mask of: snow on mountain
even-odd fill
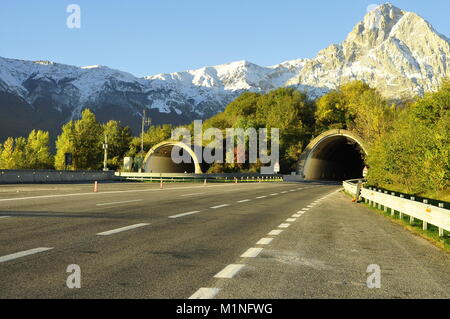
[[[161,74],[139,78],[127,73],[99,65],[78,67],[45,61],[25,61],[0,57],[0,138],[27,130],[31,127],[53,128],[57,130],[62,123],[79,116],[83,108],[88,107],[94,110],[101,120],[117,119],[137,130],[142,109],[147,108],[155,124],[170,122],[176,124],[187,123],[194,119],[209,117],[223,110],[225,106],[243,92],[248,91],[263,93],[281,87],[292,87],[307,91],[311,97],[316,97],[349,81],[362,80],[375,87],[389,99],[409,98],[437,88],[442,77],[450,77],[450,44],[449,39],[435,31],[431,25],[415,13],[403,11],[388,3],[375,8],[364,17],[341,44],[333,44],[321,51],[312,59],[298,59],[266,67],[260,66],[247,61],[241,61],[168,74]],[[22,123],[22,131],[13,125],[12,114],[20,111],[31,119]],[[14,132],[5,132],[5,126]]]

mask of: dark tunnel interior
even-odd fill
[[[306,179],[311,179],[334,180],[339,181],[349,179],[353,179],[362,177],[362,173],[364,166],[363,156],[364,152],[358,143],[344,136],[334,136],[323,141],[313,150],[305,166],[305,175]]]

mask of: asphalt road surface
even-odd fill
[[[19,185],[0,186],[0,298],[450,298],[450,259],[447,253],[361,205],[352,204],[347,196],[339,192],[340,185],[309,183],[196,184],[167,184],[161,191],[158,184],[134,183],[99,184],[100,193],[93,193],[91,185]],[[69,289],[65,281],[73,274],[67,271],[68,265],[79,265],[81,272],[81,288]],[[367,281],[378,266],[381,274],[376,279],[380,288],[368,288]]]

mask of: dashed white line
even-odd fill
[[[211,207],[209,208],[216,209],[229,206],[229,204],[221,204],[223,205],[219,205]]]
[[[263,249],[264,248],[250,248],[240,256],[243,258],[254,258],[258,256]]]
[[[283,223],[279,225],[278,228],[287,228],[291,225],[288,223]]]
[[[192,212],[188,212],[175,215],[169,216],[169,218],[177,218],[190,215],[195,214],[201,212],[199,211],[190,211]]]
[[[272,238],[262,238],[255,244],[260,245],[266,245],[270,244],[270,242],[274,239]]]
[[[313,206],[315,205],[309,205],[306,207],[311,208],[315,207]]]
[[[227,266],[221,271],[214,276],[214,278],[233,278],[241,269],[245,267],[245,265],[241,264],[231,264]]]
[[[298,218],[302,216],[302,214],[295,214],[291,216],[294,218]]]
[[[242,203],[252,201],[250,199],[247,199],[243,200],[237,201],[237,203]]]
[[[193,295],[188,298],[190,299],[211,299],[215,297],[220,291],[220,288],[200,288],[200,289],[196,291]]]
[[[262,199],[268,197],[266,196],[258,196],[260,197],[256,197],[256,199]]]
[[[287,191],[282,191],[281,194],[283,194],[287,193]]]
[[[286,222],[295,222],[296,220],[296,218],[290,218],[286,219]]]
[[[274,194],[270,194],[270,196],[275,196],[279,194],[280,193],[272,193]]]
[[[124,201],[114,202],[104,203],[96,204],[96,206],[107,206],[119,204],[129,203],[143,201],[142,199],[137,199],[139,200],[132,200]]]
[[[303,208],[302,211],[306,211],[305,212],[309,210],[311,208]]]
[[[280,234],[283,230],[277,229],[276,230],[272,230],[272,231],[267,234],[269,235],[276,236]]]
[[[10,218],[12,216],[0,216],[0,220],[2,218]]]
[[[191,196],[205,194],[203,193],[190,193],[192,194],[187,194],[179,195],[182,197]]]
[[[38,248],[32,249],[15,253],[0,257],[0,263],[5,262],[19,258],[38,253],[46,251],[53,249],[53,247],[50,248],[46,247],[40,247]]]
[[[107,231],[96,234],[100,236],[105,236],[114,234],[125,231],[141,227],[149,225],[148,223],[138,223],[140,224],[136,224],[120,228]]]

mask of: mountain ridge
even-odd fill
[[[116,119],[138,131],[142,109],[146,108],[156,124],[168,123],[185,125],[194,119],[207,118],[223,110],[225,106],[242,93],[248,91],[263,93],[281,87],[291,87],[306,91],[313,99],[349,81],[361,80],[376,88],[388,99],[409,99],[437,89],[442,77],[450,77],[450,40],[445,36],[440,34],[424,19],[415,13],[401,10],[388,2],[373,9],[353,29],[341,44],[333,44],[322,50],[312,59],[296,59],[265,67],[243,60],[191,70],[138,77],[126,72],[99,65],[79,67],[46,61],[27,61],[0,57],[0,140],[11,135],[24,135],[29,127],[49,130],[55,134],[63,123],[80,116],[82,109],[90,107],[100,120]],[[23,114],[20,122],[14,114]]]

